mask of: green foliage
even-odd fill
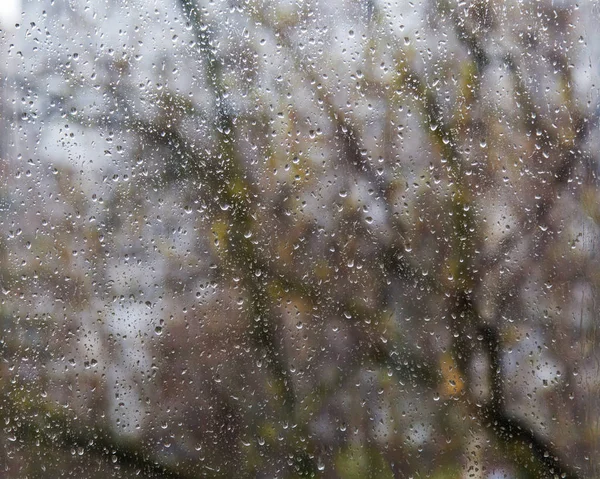
[[[364,478],[371,479],[393,479],[394,475],[390,465],[380,451],[376,448],[365,446],[350,446],[338,452],[335,458],[335,464],[336,472],[342,479],[360,479]]]

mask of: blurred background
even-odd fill
[[[596,2],[497,0],[279,0],[3,0],[0,9],[0,425],[0,478],[236,478],[600,478],[599,205],[599,100],[600,10]]]

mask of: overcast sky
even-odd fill
[[[21,12],[21,0],[0,0],[0,25],[3,27],[8,27],[12,26],[17,22]]]

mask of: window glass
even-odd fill
[[[10,478],[233,478],[592,478],[600,475],[600,356],[598,322],[600,191],[598,182],[600,13],[596,2],[496,0],[279,0],[3,0],[0,4],[0,476]]]

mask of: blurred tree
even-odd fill
[[[9,477],[55,476],[69,469],[82,476],[213,477],[595,477],[598,473],[598,367],[596,323],[598,196],[596,145],[598,113],[593,23],[599,12],[571,2],[484,1],[241,3],[180,0],[172,5],[68,4],[28,5],[20,36],[5,49],[22,64],[11,80],[22,99],[13,103],[18,140],[6,157],[7,207],[2,209],[3,367],[4,470]]]

